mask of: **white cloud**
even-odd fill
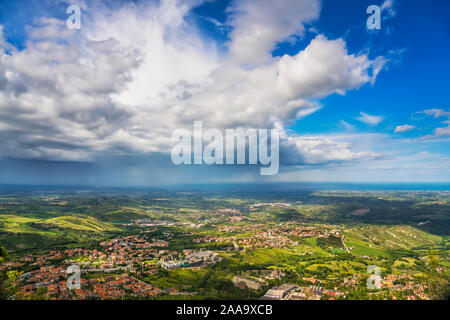
[[[393,139],[386,137],[375,145],[382,150],[388,156],[368,158],[364,161],[352,162],[348,162],[337,165],[330,164],[329,166],[303,166],[298,170],[281,171],[278,176],[273,178],[279,181],[291,181],[360,182],[364,183],[371,182],[448,182],[450,175],[450,163],[448,158],[440,154],[423,151],[418,150],[417,142],[407,143],[406,140]],[[367,142],[366,137],[362,136],[356,136],[353,138]]]
[[[349,123],[348,122],[344,120],[340,120],[339,122],[339,126],[343,127],[345,130],[350,131],[348,130],[353,130],[354,128],[354,126]]]
[[[230,57],[239,63],[244,63],[252,65],[271,61],[270,51],[275,47],[276,43],[285,40],[290,36],[294,34],[300,34],[304,32],[304,23],[309,22],[318,18],[320,13],[321,6],[321,2],[317,0],[286,0],[282,1],[262,0],[240,0],[234,2],[229,11],[231,14],[228,24],[234,28],[230,35],[231,41],[229,46],[230,52]]]
[[[449,136],[450,138],[450,125],[446,127],[444,127],[436,128],[434,132],[436,137],[445,137]]]
[[[416,127],[412,125],[404,124],[406,125],[400,125],[395,128],[394,132],[397,133],[402,133],[416,129]]]
[[[352,150],[352,147],[350,143],[337,141],[327,136],[303,136],[294,135],[290,136],[285,136],[280,143],[281,161],[282,164],[296,165],[303,164],[313,165],[316,164],[324,164],[334,162],[340,162],[356,160],[365,160],[377,158],[381,155],[371,152],[359,152]]]
[[[394,0],[385,0],[380,7],[383,13],[388,15],[385,15],[385,18],[393,18],[397,13],[395,6],[396,1]]]
[[[434,118],[445,117],[450,118],[450,111],[446,111],[442,109],[435,108],[431,109],[427,109],[416,113],[422,113],[429,116],[433,116]]]
[[[284,125],[314,112],[321,108],[314,100],[334,93],[342,94],[365,84],[374,82],[385,61],[382,57],[371,60],[366,54],[349,54],[343,39],[331,40],[319,35],[303,50],[296,55],[274,58],[269,54],[274,45],[294,33],[302,32],[304,22],[317,18],[320,7],[317,1],[287,1],[283,7],[277,2],[264,2],[269,11],[261,11],[254,1],[236,2],[232,10],[234,16],[229,23],[234,27],[229,45],[230,51],[226,56],[218,54],[215,43],[204,40],[194,25],[189,24],[184,18],[198,1],[184,1],[167,0],[143,5],[125,5],[117,9],[100,8],[87,10],[81,31],[67,33],[63,23],[53,19],[41,19],[39,24],[29,29],[30,38],[25,49],[5,53],[7,44],[0,35],[0,137],[2,141],[1,155],[5,157],[57,160],[90,160],[101,154],[168,153],[173,143],[170,138],[173,130],[182,127],[190,128],[195,120],[200,120],[208,127],[224,128],[243,127],[270,128],[277,124]],[[286,136],[284,143],[298,161],[309,163],[352,160],[364,157],[363,153],[351,151],[351,145],[324,137],[307,138]],[[258,32],[255,40],[245,44],[248,31]],[[244,43],[249,52],[241,52],[239,48]],[[255,61],[253,67],[241,63]],[[378,117],[367,115],[372,122]]]
[[[360,112],[360,114],[361,116],[356,118],[356,120],[360,121],[369,125],[377,125],[383,121],[384,119],[384,117],[380,116],[370,115],[366,113],[362,112]]]
[[[433,135],[428,135],[422,138],[424,139],[437,138],[446,137],[450,137],[450,115],[450,111],[443,110],[443,109],[434,108],[432,109],[427,109],[416,113],[422,113],[429,116],[433,116],[435,118],[439,118],[444,117],[448,119],[449,119],[449,120],[442,121],[443,124],[447,124],[447,126],[445,127],[440,127],[435,129]]]

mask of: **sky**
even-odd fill
[[[0,1],[0,184],[88,185],[111,186],[151,186],[183,183],[284,182],[300,181],[385,183],[392,182],[450,182],[450,40],[450,2],[443,0],[348,0],[342,1],[298,0],[147,0],[107,1],[91,0]],[[194,121],[202,121],[204,128],[228,129],[273,128],[280,130],[280,169],[276,176],[261,176],[258,165],[173,165],[170,155],[175,142],[171,139],[173,131],[182,128],[192,130]],[[366,23],[370,15],[366,11],[371,4],[381,7],[381,30],[368,30]],[[81,8],[81,29],[67,29],[67,7],[74,4]]]

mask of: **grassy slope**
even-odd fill
[[[85,231],[101,232],[108,231],[118,231],[119,229],[111,224],[106,222],[99,221],[99,220],[92,217],[80,216],[64,216],[50,219],[44,221],[45,224],[49,224],[57,226],[66,229]]]
[[[440,236],[433,235],[413,227],[409,226],[365,226],[350,229],[345,232],[347,239],[346,246],[355,248],[351,253],[363,255],[372,255],[376,256],[385,255],[388,250],[408,249],[423,246],[431,246],[443,240]]]
[[[84,232],[91,232],[97,234],[107,231],[120,231],[117,227],[109,223],[100,221],[92,217],[75,215],[64,216],[48,219],[42,219],[25,217],[13,215],[0,215],[0,241],[8,250],[13,251],[35,248],[46,247],[53,245],[69,242],[78,241]]]

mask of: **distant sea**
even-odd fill
[[[123,187],[89,186],[68,186],[46,185],[0,185],[0,191],[22,191],[43,191],[58,190],[67,192],[100,191],[105,191],[112,190],[124,192],[131,191],[273,191],[293,191],[297,190],[302,191],[326,190],[359,191],[450,191],[450,183],[349,183],[315,182],[285,182],[283,183],[237,183],[215,184],[186,184],[144,187],[133,187],[135,186]]]
[[[450,183],[342,183],[320,182],[307,182],[297,183],[287,182],[285,183],[245,183],[223,184],[199,184],[181,185],[168,187],[168,189],[184,189],[204,191],[209,190],[219,191],[222,190],[240,190],[244,191],[249,190],[253,191],[260,190],[275,190],[280,191],[287,190],[336,190],[359,191],[450,191]]]

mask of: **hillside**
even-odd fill
[[[346,230],[345,234],[348,239],[347,246],[353,246],[357,248],[362,245],[368,250],[373,249],[389,249],[391,250],[406,249],[429,245],[434,245],[442,241],[442,237],[428,233],[419,229],[409,226],[399,225],[401,226],[383,226],[369,225]]]

